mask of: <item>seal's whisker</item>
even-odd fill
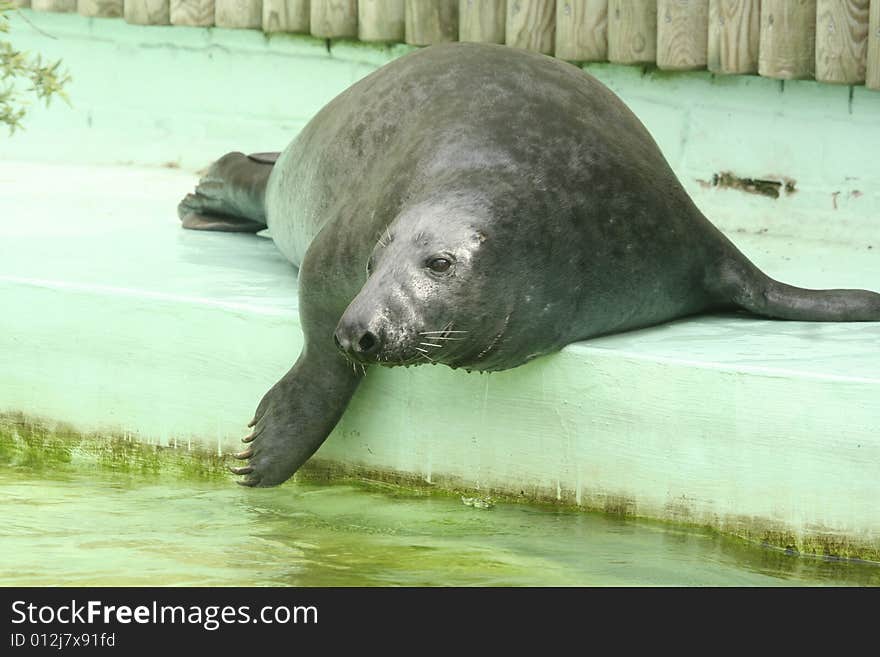
[[[439,336],[428,336],[427,340],[428,339],[444,341],[458,341],[466,339],[464,338],[458,338]]]
[[[418,333],[421,335],[435,334],[440,333],[440,334],[449,333],[467,333],[470,331],[460,330],[440,330],[438,331],[425,331]]]
[[[416,346],[416,350],[420,352],[420,356],[425,358],[433,363],[437,363],[436,362],[428,356],[427,355],[427,351]]]
[[[424,346],[437,347],[442,347],[442,345],[439,345],[431,343],[420,342],[420,344]]]

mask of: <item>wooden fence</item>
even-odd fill
[[[266,32],[302,32],[322,38],[357,38],[364,41],[403,42],[420,46],[455,40],[500,43],[544,53],[572,61],[607,61],[625,64],[654,63],[663,70],[707,69],[718,74],[755,74],[776,79],[814,78],[818,81],[880,88],[880,0],[16,0],[19,6],[31,6],[34,11],[76,12],[92,17],[121,17],[131,23],[262,29]]]

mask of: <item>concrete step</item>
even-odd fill
[[[540,500],[559,501],[619,513],[706,524],[760,541],[821,553],[878,558],[880,543],[880,323],[832,324],[781,322],[731,315],[702,317],[577,344],[511,371],[485,376],[435,367],[371,371],[339,426],[315,458],[314,469]],[[180,169],[0,162],[0,411],[69,422],[76,430],[126,434],[144,442],[181,446],[206,445],[221,453],[235,450],[261,394],[293,363],[301,345],[296,298],[296,273],[267,238],[180,230],[174,207],[195,182],[195,174]],[[799,286],[880,288],[880,243],[862,247],[743,233],[731,237],[768,274]]]

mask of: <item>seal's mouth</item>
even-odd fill
[[[384,366],[390,366],[431,365],[442,364],[454,367],[456,361],[467,348],[469,340],[469,331],[453,328],[451,323],[442,329],[416,331],[406,336],[397,344],[389,346],[385,353],[380,354],[377,363]]]
[[[505,318],[503,323],[500,329],[485,348],[478,353],[474,360],[478,363],[483,361],[497,349],[501,342],[501,340],[508,327],[511,314],[509,312]]]
[[[455,367],[455,363],[465,352],[469,352],[469,331],[455,328],[452,322],[448,322],[443,328],[430,330],[425,328],[406,331],[387,330],[380,337],[372,334],[360,338],[355,342],[334,336],[337,348],[354,366],[377,365],[388,367],[409,366],[429,364],[444,364]]]
[[[452,328],[452,323],[442,330],[432,331],[419,331],[416,335],[417,339],[412,341],[408,357],[399,359],[395,363],[393,358],[378,364],[393,366],[397,365],[444,364],[454,369],[463,368],[469,371],[478,371],[498,369],[490,362],[492,356],[498,352],[504,341],[512,314],[508,312],[486,343],[478,342],[470,331]]]
[[[461,350],[461,343],[467,342],[468,338],[466,337],[469,332],[465,330],[455,330],[451,321],[445,328],[438,330],[419,331],[413,341],[412,348],[417,354],[417,358],[435,365],[439,362],[446,364]]]
[[[476,330],[472,327],[461,328],[453,321],[448,321],[444,324],[419,323],[379,321],[375,317],[365,321],[341,322],[334,336],[336,346],[356,372],[369,365],[392,367],[442,364],[455,369],[460,368],[477,371],[500,369],[495,361],[506,340],[513,310],[509,311],[487,326],[483,326]]]

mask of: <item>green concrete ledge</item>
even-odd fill
[[[195,171],[224,151],[279,149],[331,97],[402,51],[352,44],[234,30],[142,27],[72,15],[28,14],[53,40],[19,22],[13,26],[16,45],[64,60],[74,76],[70,106],[35,107],[24,132],[0,143],[0,411],[11,417],[40,418],[69,432],[218,457],[235,448],[259,397],[289,366],[300,349],[294,272],[267,239],[180,231],[173,208],[196,180]],[[797,324],[728,316],[702,318],[580,344],[511,372],[478,376],[434,367],[371,372],[342,422],[310,467],[311,474],[362,476],[705,525],[755,540],[808,552],[880,559],[880,326]],[[773,276],[805,287],[880,287],[880,95],[807,82],[779,84],[758,78],[715,78],[706,73],[675,75],[597,64],[588,68],[618,92],[644,120],[699,205],[751,258]],[[711,186],[711,174],[724,170],[743,176],[795,179],[797,192],[774,199]],[[5,438],[18,449],[25,439],[14,425]]]

